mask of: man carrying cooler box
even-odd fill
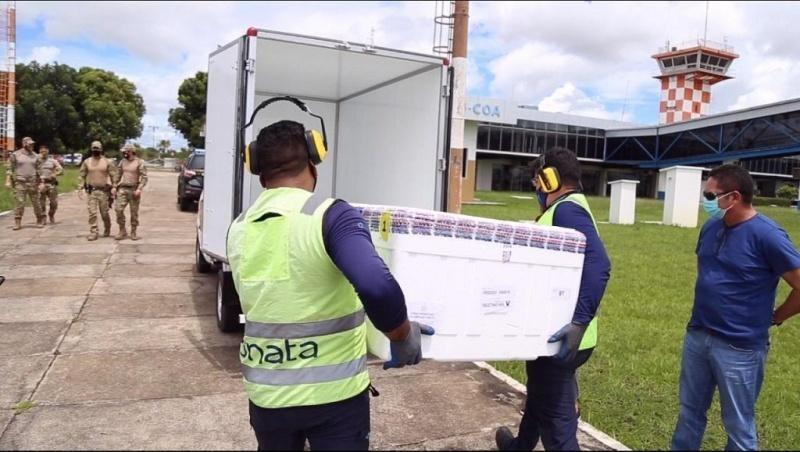
[[[576,407],[577,391],[576,370],[588,360],[597,342],[597,322],[595,317],[609,278],[611,266],[586,198],[581,192],[581,168],[574,152],[563,148],[554,148],[545,152],[534,164],[533,182],[542,213],[537,222],[541,225],[575,229],[586,236],[586,249],[579,295],[572,321],[552,336],[548,342],[561,342],[559,353],[552,357],[544,357],[526,362],[527,384],[527,400],[524,414],[516,438],[508,427],[501,427],[496,433],[497,448],[501,450],[533,450],[540,438],[546,450],[578,450],[577,434],[578,416]]]
[[[253,205],[235,220],[228,231],[227,250],[233,277],[247,323],[240,351],[244,382],[250,401],[250,421],[256,435],[259,450],[303,450],[307,440],[312,450],[368,450],[370,427],[369,391],[373,392],[367,368],[366,317],[391,340],[391,357],[383,369],[418,364],[421,359],[421,334],[433,334],[432,328],[408,320],[403,292],[375,250],[362,215],[346,202],[315,195],[318,165],[326,155],[324,136],[294,121],[280,121],[262,129],[245,151],[246,166],[265,188]],[[306,106],[294,98],[273,98],[261,104],[252,115],[276,100],[291,101],[307,112]]]

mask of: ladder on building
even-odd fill
[[[444,55],[449,61],[452,57],[454,21],[455,1],[444,1],[440,0],[435,2],[434,27],[433,48],[433,52],[437,54]]]

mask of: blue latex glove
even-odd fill
[[[573,361],[577,354],[581,342],[588,325],[583,325],[572,322],[562,328],[548,339],[548,343],[562,342],[559,351],[553,358],[557,360],[566,363]]]
[[[384,370],[391,368],[401,368],[407,365],[416,365],[422,360],[421,343],[421,334],[432,335],[436,332],[431,326],[414,322],[410,322],[410,328],[408,336],[403,341],[391,341],[390,346],[390,360],[385,362],[383,365]]]

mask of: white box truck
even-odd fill
[[[447,60],[440,57],[326,39],[250,28],[245,35],[214,51],[209,57],[206,126],[206,169],[197,225],[196,261],[198,272],[218,272],[217,309],[218,327],[225,332],[240,328],[239,316],[241,310],[226,258],[226,234],[231,221],[254,202],[262,191],[258,178],[246,172],[243,165],[243,149],[265,126],[283,119],[295,120],[310,128],[319,126],[319,121],[287,102],[275,103],[259,112],[253,125],[241,130],[257,105],[266,99],[277,96],[293,96],[305,102],[311,111],[325,118],[329,155],[319,169],[317,192],[356,203],[389,205],[438,210],[445,209],[446,165],[449,149],[449,120],[452,107],[450,89],[452,77]]]

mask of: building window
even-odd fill
[[[499,150],[500,148],[501,133],[501,129],[493,127],[490,130],[490,137],[489,146],[486,148],[489,150]]]
[[[476,144],[478,149],[489,149],[489,127],[479,126],[477,134],[477,142]]]
[[[511,129],[505,128],[501,129],[502,135],[499,150],[504,151],[511,151],[512,147],[513,133]]]
[[[513,142],[512,151],[517,152],[525,152],[524,142],[525,136],[525,132],[521,130],[514,130],[513,133]]]

